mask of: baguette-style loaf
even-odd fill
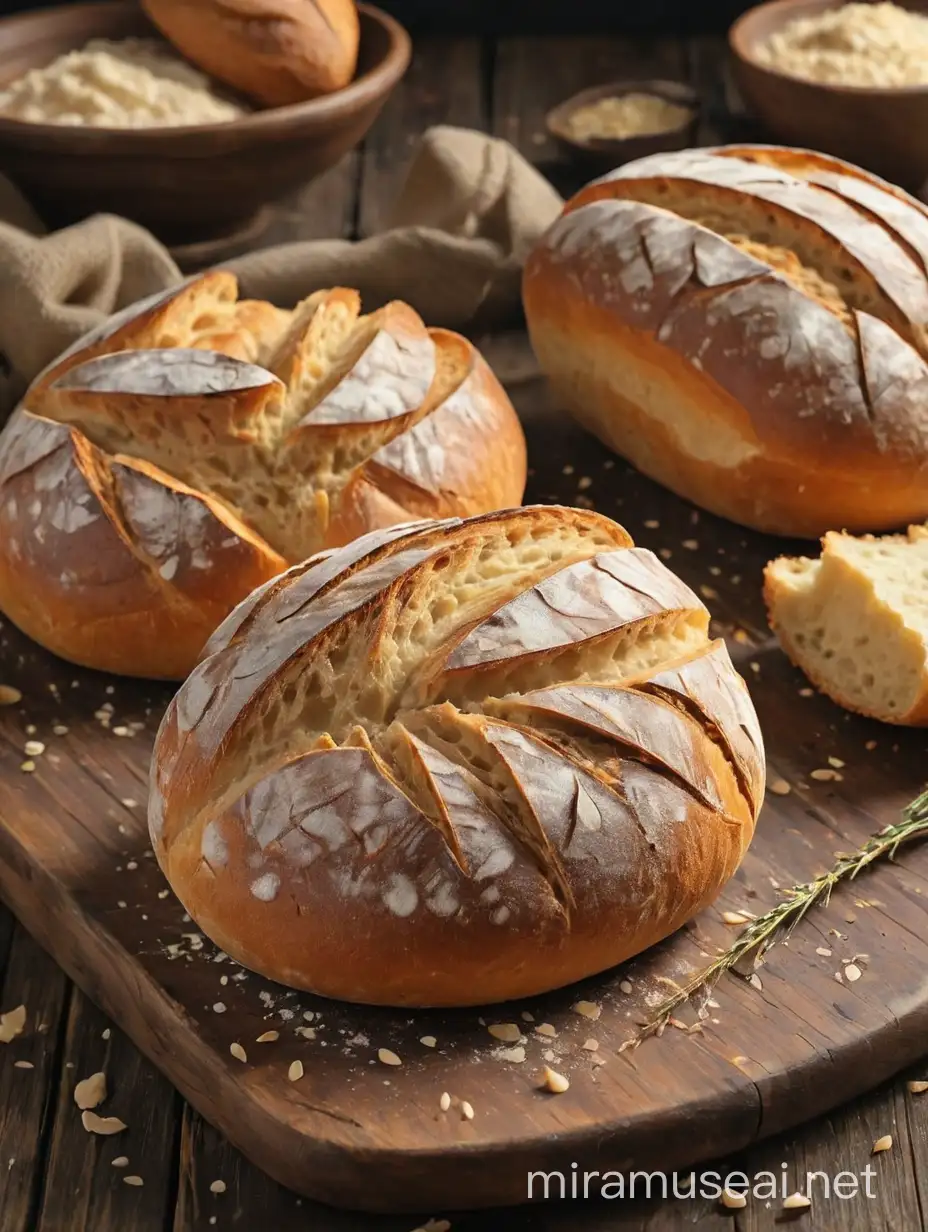
[[[844,707],[891,724],[928,727],[928,528],[914,525],[903,535],[855,537],[833,531],[823,538],[821,558],[781,557],[771,562],[765,570],[764,594],[771,625],[787,655],[822,692]]]
[[[345,87],[355,74],[361,29],[355,0],[141,0],[147,15],[166,37],[185,57],[215,78],[268,107],[295,104]]]
[[[463,521],[447,520],[379,531],[292,569],[245,600],[212,637],[205,657],[170,704],[155,743],[148,815],[157,860],[187,910],[217,945],[245,965],[283,983],[351,1001],[403,1005],[465,1005],[529,996],[601,971],[662,940],[712,900],[738,865],[752,836],[764,791],[764,748],[749,695],[722,642],[709,640],[707,611],[697,597],[650,552],[636,548],[622,528],[599,514],[557,507],[527,507]]]
[[[445,330],[428,330],[413,310],[398,301],[363,317],[357,292],[337,289],[316,293],[291,313],[260,303],[239,300],[232,275],[213,273],[126,312],[75,346],[39,377],[0,436],[0,608],[24,631],[52,651],[87,666],[129,675],[180,679],[191,670],[211,633],[238,601],[289,563],[377,528],[422,517],[465,516],[521,501],[525,480],[525,445],[515,412],[494,376],[469,341]]]
[[[526,313],[536,355],[566,406],[594,433],[652,477],[708,510],[763,531],[816,537],[831,529],[889,529],[928,515],[928,209],[900,190],[832,157],[778,147],[732,146],[656,155],[628,164],[581,190],[541,241],[527,265],[523,287]]]

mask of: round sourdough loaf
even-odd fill
[[[142,0],[144,10],[165,36],[185,57],[215,78],[268,106],[295,104],[344,87],[352,80],[357,62],[361,26],[355,0]]]
[[[402,1005],[465,1005],[529,996],[601,971],[662,940],[712,900],[739,864],[751,838],[764,791],[764,747],[750,698],[722,643],[708,639],[708,613],[697,597],[650,552],[634,547],[622,527],[595,513],[556,507],[529,507],[471,519],[421,523],[372,534],[290,570],[243,601],[211,639],[206,656],[170,704],[155,743],[148,819],[157,860],[188,912],[220,948],[248,967],[289,985],[352,1001]]]
[[[234,277],[215,272],[134,307],[81,341],[38,378],[0,437],[0,609],[32,638],[64,657],[88,666],[130,675],[181,679],[194,666],[208,637],[238,601],[289,563],[373,529],[415,518],[472,514],[521,501],[525,479],[525,445],[515,412],[486,363],[466,340],[445,330],[428,330],[412,309],[397,301],[366,317],[354,290],[319,291],[290,313],[259,302],[238,301]]]
[[[646,473],[710,511],[769,532],[815,537],[835,527],[857,530],[890,528],[928,515],[928,209],[902,191],[834,158],[799,150],[756,145],[659,154],[628,164],[590,185],[575,196],[529,258],[524,281],[525,308],[534,349],[558,394],[580,421]]]

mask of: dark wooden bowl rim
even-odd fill
[[[767,35],[799,17],[842,6],[848,0],[767,0],[743,13],[729,28],[728,42],[732,54],[755,70],[771,77],[841,96],[845,95],[860,98],[872,97],[881,99],[904,98],[910,99],[928,95],[928,85],[889,87],[854,86],[820,82],[778,69],[758,59],[755,50],[758,40],[756,27],[773,18],[766,26]],[[900,0],[894,1],[902,7],[926,15],[923,8]]]
[[[104,142],[112,146],[117,139],[127,139],[134,150],[169,145],[178,137],[212,136],[230,131],[282,135],[293,129],[304,128],[307,121],[317,121],[322,125],[346,115],[389,91],[408,66],[412,49],[410,36],[398,21],[373,5],[359,2],[362,43],[366,28],[378,27],[387,34],[387,51],[379,62],[342,89],[306,102],[259,110],[235,120],[218,123],[145,128],[71,127],[0,117],[0,134],[22,134],[26,129],[38,138],[50,139],[66,132],[75,144]],[[57,16],[72,19],[79,14],[110,13],[120,8],[128,14],[135,10],[144,21],[142,10],[124,0],[61,6],[0,18],[0,48],[5,34],[13,25],[40,21],[47,22]]]
[[[565,100],[549,111],[546,117],[546,127],[552,136],[580,150],[605,153],[622,150],[632,143],[664,138],[675,133],[685,134],[699,122],[700,100],[694,89],[682,82],[656,79],[624,79],[587,88]],[[686,107],[693,113],[681,123],[653,132],[634,134],[624,138],[612,137],[577,138],[569,130],[566,123],[569,116],[579,108],[609,97],[620,97],[632,93],[648,94]]]

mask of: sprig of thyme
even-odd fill
[[[899,846],[928,837],[928,792],[924,792],[903,810],[902,820],[872,836],[854,853],[840,855],[831,869],[814,880],[782,891],[784,900],[744,928],[731,947],[691,978],[657,1007],[652,1017],[622,1049],[636,1046],[648,1037],[662,1032],[677,1010],[703,989],[709,990],[725,971],[736,969],[752,956],[755,962],[776,942],[788,936],[815,904],[827,905],[834,887],[841,881],[852,880],[876,861],[884,857],[892,859]]]

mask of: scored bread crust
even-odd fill
[[[270,107],[299,103],[349,85],[356,68],[361,27],[355,0],[143,0],[143,8],[162,33],[185,57],[215,78]]]
[[[779,557],[765,567],[763,593],[771,627],[788,658],[821,691],[843,708],[893,725],[928,726],[928,626],[919,589],[928,564],[928,528],[915,525],[904,535],[854,537],[832,531],[823,537],[821,558]]]
[[[188,912],[223,951],[270,978],[331,997],[383,1005],[466,1005],[531,996],[606,969],[666,937],[713,899],[738,865],[751,839],[764,792],[764,746],[749,696],[722,643],[708,637],[708,613],[696,595],[614,523],[590,511],[531,506],[466,520],[449,519],[376,532],[290,569],[244,601],[212,637],[203,660],[172,701],[157,736],[152,765],[149,822],[156,858]]]
[[[816,537],[837,526],[853,530],[891,528],[928,515],[928,210],[900,190],[828,156],[775,147],[735,146],[651,156],[622,167],[578,192],[529,258],[523,283],[528,328],[541,365],[569,410],[600,438],[664,485],[715,513],[768,532]]]
[[[125,311],[74,346],[38,377],[0,436],[0,607],[22,630],[59,655],[84,665],[128,675],[181,679],[193,667],[207,638],[238,601],[291,562],[374,529],[427,516],[468,515],[521,501],[526,475],[525,441],[508,397],[471,344],[453,332],[427,329],[412,308],[397,301],[362,317],[358,293],[342,288],[317,293],[292,312],[238,298],[232,275],[211,273]]]

